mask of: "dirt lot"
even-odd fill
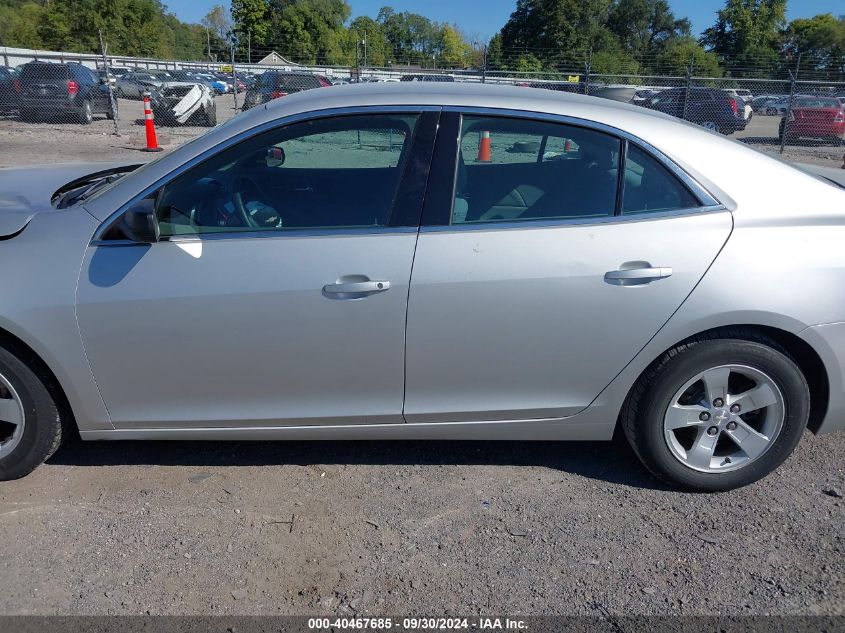
[[[624,445],[559,443],[254,443],[73,443],[28,478],[0,485],[0,613],[47,614],[445,614],[508,613],[531,614],[845,614],[845,511],[844,434],[815,439],[807,437],[791,460],[764,482],[726,495],[691,495],[666,490],[646,475]]]
[[[765,482],[725,495],[688,495],[665,489],[644,472],[624,444],[488,443],[71,443],[29,478],[0,485],[0,614],[476,614],[822,614],[845,615],[845,434],[805,439],[794,457]],[[132,157],[143,159],[139,103],[121,102],[121,137],[110,136],[112,123],[100,120],[88,128],[0,121],[0,164]],[[761,139],[776,119],[759,117],[747,134]],[[159,138],[171,148],[192,130],[162,131]],[[219,98],[218,117],[225,120],[232,95]],[[813,151],[818,160],[840,151],[827,148]]]

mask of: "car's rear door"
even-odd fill
[[[152,246],[104,239],[89,246],[78,288],[78,319],[88,358],[114,425],[121,428],[262,426],[402,422],[405,323],[408,287],[425,184],[439,110],[366,110],[362,113],[318,118],[272,129],[223,150],[171,180],[157,195],[157,213],[163,238]],[[296,169],[322,170],[327,190],[313,206],[281,196]],[[372,199],[354,186],[353,171],[366,183],[368,169],[378,169],[388,195]],[[402,136],[403,142],[390,146],[389,134]],[[360,198],[369,202],[367,213],[361,212]]]
[[[444,112],[414,264],[408,308],[405,417],[407,422],[513,420],[565,417],[584,409],[645,345],[693,290],[727,239],[732,227],[732,216],[690,181],[686,185],[661,158],[608,132],[563,122],[480,112],[463,116]],[[620,154],[627,157],[620,182]],[[460,153],[453,143],[460,137]]]

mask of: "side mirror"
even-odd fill
[[[156,217],[156,200],[153,196],[137,202],[124,213],[121,224],[122,231],[128,239],[140,243],[155,243],[159,241],[160,233],[159,226]]]
[[[267,149],[265,160],[268,167],[278,167],[284,165],[286,157],[284,149],[278,146],[274,146]]]

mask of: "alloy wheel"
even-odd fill
[[[664,416],[664,437],[673,456],[686,466],[699,472],[718,473],[740,469],[757,460],[773,445],[783,426],[786,407],[782,392],[773,379],[758,369],[742,365],[724,365],[703,371],[684,384],[673,396],[669,407]]]
[[[23,405],[17,393],[10,383],[4,376],[0,375],[0,459],[12,452],[19,443],[23,433],[25,424],[25,417]]]

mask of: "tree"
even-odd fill
[[[530,52],[548,66],[563,67],[579,66],[583,64],[590,49],[600,50],[616,39],[606,26],[613,0],[517,0],[516,8],[501,31],[502,48],[506,51],[521,52]]]
[[[225,9],[222,5],[214,5],[210,11],[201,19],[201,24],[208,29],[221,40],[225,41],[229,39],[232,29],[232,23]]]
[[[788,57],[795,57],[800,52],[802,56],[802,67],[806,69],[810,68],[830,79],[841,80],[845,77],[845,15],[837,18],[830,14],[822,14],[806,19],[797,19],[791,22],[786,30],[784,51]]]
[[[654,64],[652,72],[674,76],[685,76],[691,64],[694,75],[704,77],[722,77],[724,72],[720,64],[718,56],[712,52],[705,51],[693,37],[689,36],[685,38],[672,39],[659,54]]]
[[[619,39],[621,45],[626,52],[641,61],[646,61],[658,54],[672,41],[689,36],[690,32],[690,23],[687,18],[677,19],[670,9],[667,0],[618,0],[610,11],[608,22],[608,27]]]
[[[442,49],[440,53],[441,65],[453,68],[464,68],[468,63],[471,51],[471,47],[457,28],[447,24],[442,27],[441,33],[442,45]]]
[[[231,7],[231,16],[235,31],[238,35],[240,48],[245,49],[244,43],[248,40],[251,45],[257,48],[265,47],[267,43],[269,20],[268,16],[269,6],[267,0],[232,0]]]
[[[786,24],[786,10],[787,0],[726,0],[725,7],[718,12],[716,24],[704,31],[700,42],[725,60],[726,65],[735,73],[746,74],[767,73],[778,64],[779,54],[780,34]]]
[[[350,64],[355,62],[356,46],[362,56],[361,42],[366,41],[366,63],[371,66],[384,66],[392,60],[392,48],[385,35],[382,25],[372,18],[365,16],[360,16],[351,21],[348,29],[350,37],[350,41],[347,47]]]

